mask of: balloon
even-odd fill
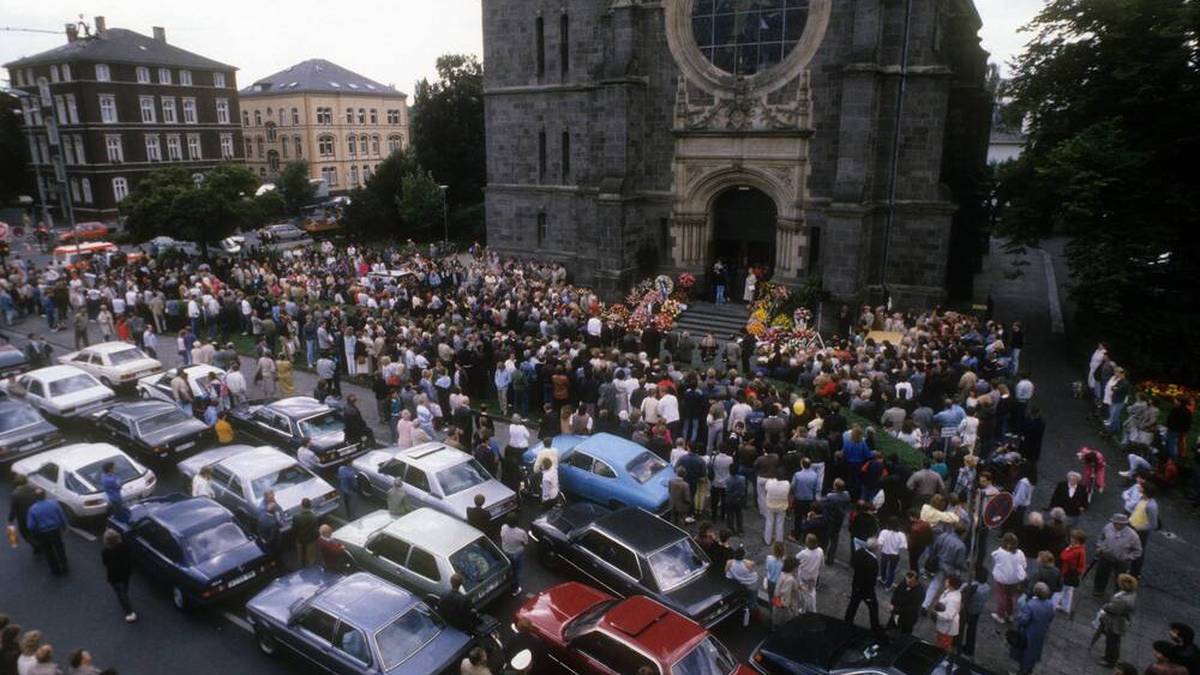
[[[792,409],[795,415],[800,416],[804,415],[806,408],[804,399],[798,399],[793,403]]]

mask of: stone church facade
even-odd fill
[[[797,283],[816,274],[831,297],[848,301],[887,295],[902,306],[940,302],[955,277],[967,277],[977,247],[982,217],[976,179],[985,169],[991,99],[983,85],[987,54],[979,47],[980,18],[969,0],[484,0],[483,12],[488,178],[486,201],[489,245],[508,253],[565,262],[577,281],[614,294],[651,269],[705,273],[718,256],[742,271],[751,264],[767,265],[778,282]]]

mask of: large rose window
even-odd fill
[[[747,76],[762,72],[783,61],[797,44],[804,32],[809,13],[809,0],[695,0],[692,12],[692,28],[694,40],[702,55],[717,68],[732,75]]]

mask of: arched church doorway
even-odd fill
[[[747,185],[728,189],[717,196],[712,205],[713,233],[712,247],[710,251],[710,264],[719,258],[736,272],[738,289],[748,269],[754,266],[761,266],[770,274],[775,262],[777,210],[774,200],[761,190]]]

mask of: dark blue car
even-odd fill
[[[247,604],[247,615],[263,652],[272,655],[283,649],[297,655],[318,671],[346,675],[427,675],[449,671],[457,673],[460,662],[474,641],[466,634],[446,625],[435,612],[408,592],[375,576],[362,572],[342,576],[314,566],[276,579]]]
[[[122,534],[131,548],[137,565],[146,574],[170,586],[174,604],[180,609],[212,603],[265,579],[274,571],[276,563],[257,541],[248,536],[236,522],[231,512],[213,500],[201,497],[193,498],[179,493],[147,499],[130,505],[126,517],[109,517],[108,526]]]

